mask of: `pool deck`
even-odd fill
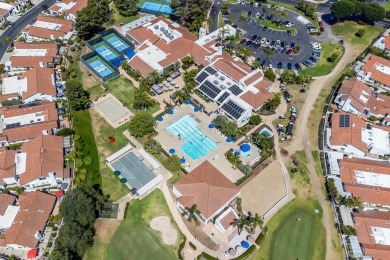
[[[175,108],[175,114],[170,115],[161,122],[157,122],[157,131],[159,133],[155,139],[159,141],[167,151],[171,148],[175,149],[177,155],[181,158],[183,157],[187,160],[184,166],[189,172],[206,160],[213,164],[216,168],[224,174],[230,181],[235,182],[244,175],[240,170],[231,168],[232,166],[225,157],[224,154],[230,149],[239,150],[238,144],[226,142],[226,137],[218,134],[216,129],[209,129],[208,126],[215,117],[210,117],[201,112],[194,112],[192,105],[186,105],[182,107],[180,106]],[[166,128],[181,118],[186,115],[188,115],[201,122],[195,126],[215,142],[217,143],[217,147],[208,154],[195,160],[193,160],[179,148],[185,143],[185,140],[174,135]],[[258,152],[252,149],[252,155],[248,157],[240,157],[244,163],[248,162],[258,156]]]

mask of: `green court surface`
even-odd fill
[[[315,219],[314,213],[308,211],[304,209],[296,209],[283,219],[280,225],[273,235],[271,243],[270,255],[270,259],[278,260],[281,259],[292,259],[309,260],[313,259],[313,245],[315,233],[314,226]]]

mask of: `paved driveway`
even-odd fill
[[[291,63],[294,69],[295,63],[302,63],[311,56],[311,48],[310,43],[312,39],[308,32],[306,27],[305,18],[294,12],[287,10],[288,14],[287,20],[293,23],[298,32],[296,35],[288,36],[286,31],[269,29],[264,32],[262,24],[256,27],[244,21],[239,21],[242,14],[244,12],[248,13],[248,11],[252,11],[252,18],[257,14],[255,13],[263,14],[262,7],[252,7],[248,4],[244,5],[240,4],[230,4],[230,14],[229,16],[234,24],[235,22],[241,30],[245,38],[250,38],[255,35],[272,40],[279,40],[286,43],[294,41],[301,46],[301,50],[299,54],[296,55],[292,54],[288,55],[284,53],[273,54],[273,57],[269,57],[268,60],[273,64],[273,68],[277,68],[277,64],[281,61],[283,69],[287,68],[287,63]],[[263,61],[267,58],[263,50],[264,46],[257,49],[250,47],[253,56]],[[265,16],[271,15],[271,9],[266,8],[265,13],[264,11]]]

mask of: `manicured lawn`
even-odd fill
[[[91,118],[89,110],[84,110],[80,111],[72,111],[73,121],[73,125],[75,133],[81,137],[76,143],[81,143],[85,147],[79,152],[84,154],[85,157],[89,156],[92,160],[92,163],[88,165],[85,165],[82,167],[88,170],[87,177],[85,181],[86,182],[92,185],[100,185],[102,184],[99,166],[98,153],[95,141]]]
[[[338,23],[332,26],[332,29],[335,35],[339,36],[343,36],[344,40],[351,44],[356,48],[357,48],[359,52],[363,51],[372,41],[375,38],[385,29],[370,25],[359,25],[353,21],[346,21],[342,23]],[[357,37],[355,34],[361,29],[365,30],[365,33],[363,37]]]
[[[86,259],[128,260],[149,259],[160,259],[164,260],[177,259],[177,252],[182,236],[172,217],[161,190],[157,189],[146,197],[141,200],[134,200],[130,202],[125,219],[120,225],[109,243],[104,243],[95,238],[95,245],[90,249],[86,255]],[[170,217],[172,225],[178,232],[178,238],[176,244],[172,246],[163,245],[160,233],[151,229],[149,225],[151,220],[155,217],[163,215]]]
[[[266,26],[272,29],[274,29],[284,31],[290,30],[293,35],[296,35],[297,33],[297,32],[296,28],[292,27],[288,28],[287,27],[283,25],[279,25],[279,27],[276,23],[272,23],[270,20],[264,19],[262,20],[258,18],[254,19],[260,24],[264,26]]]
[[[321,56],[319,61],[313,66],[305,69],[299,72],[300,74],[314,77],[326,75],[330,73],[334,68],[337,64],[343,55],[345,50],[344,46],[343,46],[339,44],[321,43]],[[338,59],[333,62],[329,62],[328,59],[333,53],[337,53],[338,55]]]
[[[304,150],[300,150],[302,151],[298,151],[292,156],[299,164],[300,165],[296,166],[291,162],[289,166],[288,164],[288,169],[293,182],[299,183],[301,185],[305,186],[309,186],[310,184],[310,180],[308,174],[309,174],[307,166],[308,161],[307,160],[306,155]],[[291,168],[298,168],[298,171],[294,173],[291,172]]]
[[[385,11],[390,11],[390,1],[388,0],[385,5],[380,5],[385,8]]]
[[[145,14],[138,13],[137,15],[128,17],[122,16],[117,10],[114,4],[112,3],[110,6],[111,9],[113,13],[113,17],[115,21],[115,25],[120,26],[122,25],[120,24],[126,24],[136,20],[141,17],[145,16]]]
[[[320,204],[316,200],[309,198],[296,198],[277,213],[267,224],[268,232],[259,250],[250,257],[257,260],[264,259],[274,260],[285,259],[294,259],[306,260],[315,259],[319,260],[324,259],[326,247],[325,237],[326,233],[322,223],[322,210]],[[315,208],[319,210],[319,214],[314,212]],[[299,217],[300,221],[297,220]]]
[[[122,104],[128,108],[134,113],[137,111],[133,108],[132,104],[134,100],[134,93],[136,89],[133,85],[131,81],[126,78],[122,77],[118,77],[118,78],[112,80],[107,83],[106,82],[106,86],[112,94],[122,102]],[[159,104],[157,101],[149,110],[151,114],[159,110]]]

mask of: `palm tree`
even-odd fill
[[[285,19],[287,19],[289,15],[288,12],[287,12],[283,10],[284,11],[280,11],[278,14],[279,17],[284,20]]]
[[[269,56],[273,56],[274,55],[274,51],[270,48],[266,47],[268,48],[265,48],[263,49],[264,53],[266,55],[266,59],[267,61]]]
[[[251,223],[251,231],[253,232],[257,227],[262,228],[262,226],[264,222],[262,218],[262,217],[259,216],[257,212],[254,217],[252,217],[250,221]]]
[[[140,81],[140,85],[149,88],[153,85],[153,82],[151,78],[149,77],[143,77]]]
[[[200,213],[201,212],[197,209],[197,205],[195,204],[193,204],[191,208],[186,207],[185,210],[187,211],[181,214],[187,218],[189,222],[192,222],[193,219],[196,222],[194,223],[199,223],[199,221],[197,217]]]
[[[255,59],[252,63],[252,67],[253,69],[257,69],[261,67],[261,64],[259,60],[257,59]]]
[[[240,45],[239,50],[240,55],[245,62],[247,59],[251,54],[251,53],[250,49],[246,47],[241,46]]]
[[[6,37],[2,40],[2,44],[5,45],[6,45],[12,42],[12,39],[11,38],[7,36],[8,37]]]
[[[247,228],[249,225],[249,221],[248,219],[241,216],[238,218],[234,219],[232,223],[229,224],[233,226],[233,227],[237,227],[238,231],[238,235],[240,235],[242,230],[245,228]]]
[[[141,109],[145,110],[151,106],[152,104],[153,106],[153,101],[147,93],[147,92],[141,89],[136,89],[134,95],[134,97],[133,108],[137,110],[141,110]]]

